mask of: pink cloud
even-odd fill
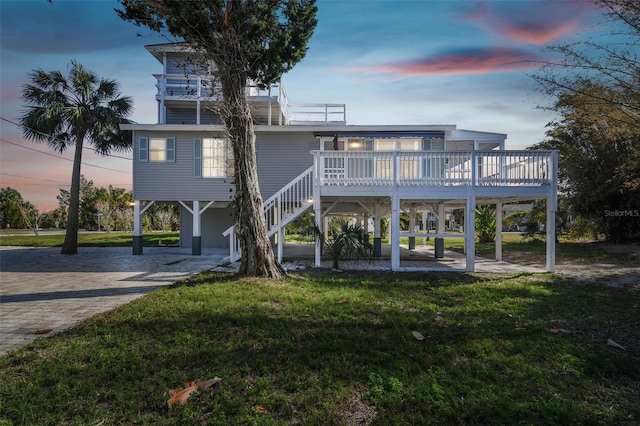
[[[504,48],[494,48],[490,49],[469,49],[433,56],[402,62],[377,65],[369,67],[361,67],[346,69],[350,72],[372,72],[393,74],[406,77],[430,75],[475,74],[485,74],[496,72],[518,71],[524,68],[533,68],[540,66],[533,62],[536,58],[527,52]]]
[[[541,45],[560,38],[568,34],[575,33],[580,27],[584,17],[595,10],[593,1],[558,2],[540,1],[530,1],[528,2],[505,2],[483,3],[460,10],[457,19],[471,21],[476,23],[487,31],[515,41]]]
[[[498,23],[494,28],[498,33],[513,40],[541,45],[560,38],[566,34],[575,32],[579,25],[577,21],[555,22],[520,22],[512,21],[508,22]]]

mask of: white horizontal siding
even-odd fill
[[[197,124],[197,112],[196,108],[175,108],[167,106],[166,111],[166,124]],[[213,111],[207,108],[201,108],[200,124],[205,125],[215,125],[222,124],[222,121],[219,115]],[[195,107],[195,102],[193,102],[193,103]]]
[[[313,157],[310,151],[319,149],[320,144],[312,132],[273,132],[257,134],[257,153],[258,171],[261,193],[264,200],[268,198],[308,168],[313,164]]]
[[[152,200],[173,201],[182,200],[231,201],[231,191],[233,187],[231,178],[194,178],[194,145],[193,140],[196,134],[189,132],[175,132],[171,133],[155,132],[136,132],[134,143],[134,177],[133,184],[134,198],[140,200]],[[160,137],[176,137],[176,161],[172,163],[139,162],[137,149],[139,136]]]
[[[195,56],[182,53],[173,53],[167,55],[167,61],[166,74],[171,75],[203,75],[204,73],[200,71],[202,69],[192,63]]]
[[[227,202],[231,201],[233,186],[233,178],[194,178],[194,138],[222,136],[208,132],[170,132],[138,131],[135,136],[134,147],[134,198],[140,200],[155,200],[168,201],[187,200],[218,201]],[[304,132],[274,132],[258,133],[256,146],[260,187],[263,199],[267,198],[291,181],[295,177],[312,165],[313,158],[310,151],[319,149],[319,143],[312,131]],[[176,137],[176,163],[156,163],[152,162],[142,163],[138,161],[138,141],[140,136],[151,137]]]
[[[196,124],[197,117],[197,113],[196,109],[182,108],[174,108],[166,107],[166,124]]]

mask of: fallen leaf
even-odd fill
[[[349,302],[349,299],[348,298],[344,298],[342,300],[341,298],[338,302],[339,304],[340,302],[340,304]]]
[[[172,396],[173,396],[183,391],[185,389],[181,387],[177,387],[179,388],[170,389],[168,392],[169,395]]]
[[[421,341],[425,339],[425,338],[422,334],[417,331],[412,331],[411,333],[416,340]]]
[[[47,329],[42,329],[35,331],[35,335],[36,334],[40,335],[47,334],[53,331],[53,329],[49,328],[45,328]]]
[[[186,404],[188,399],[193,393],[198,391],[198,389],[205,389],[214,386],[217,388],[222,380],[222,378],[216,376],[212,379],[210,379],[200,383],[194,381],[190,381],[185,384],[186,388],[179,387],[169,390],[168,393],[171,398],[167,402],[168,406],[171,408],[174,404],[179,403],[182,405]]]
[[[260,414],[265,413],[266,409],[264,405],[260,404],[262,405],[260,405],[253,407],[253,411]]]
[[[215,386],[215,388],[219,387],[222,380],[222,378],[216,376],[212,379],[202,382],[198,384],[198,388],[203,389],[205,389],[210,387]]]
[[[608,345],[613,347],[616,348],[626,351],[626,348],[625,348],[617,343],[611,339],[608,339],[607,342]]]
[[[169,391],[171,396],[172,391],[177,391],[167,402],[170,409],[174,404],[179,403],[182,405],[185,405],[188,399],[192,394],[198,390],[198,386],[192,386],[185,389],[177,388]]]
[[[547,331],[548,331],[555,334],[572,334],[572,332],[568,330],[560,328],[555,328],[553,329],[547,329]]]

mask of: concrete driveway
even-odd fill
[[[40,337],[50,335],[73,326],[79,321],[99,313],[107,311],[137,298],[150,291],[219,265],[224,257],[228,256],[228,249],[203,249],[202,256],[192,256],[189,249],[162,247],[145,247],[143,256],[133,256],[130,248],[79,248],[79,253],[73,257],[59,254],[61,248],[0,247],[0,357],[12,349],[18,348]]]

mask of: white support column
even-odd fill
[[[140,200],[134,200],[134,219],[133,240],[132,255],[143,255],[143,234],[142,215],[140,203]]]
[[[202,79],[199,75],[197,78],[196,109],[196,124],[199,125],[201,124],[201,99],[202,91],[201,93],[202,83]]]
[[[423,233],[429,233],[429,227],[428,229],[429,223],[428,225],[429,211],[427,210],[423,210],[421,219],[422,229]],[[425,235],[423,238],[423,245],[425,245],[426,247],[427,242],[427,238]]]
[[[158,108],[158,124],[166,124],[166,110],[165,106],[166,88],[167,61],[167,57],[166,52],[163,52],[163,76],[162,76],[159,89],[160,93],[160,98]]]
[[[314,207],[315,223],[321,235],[316,236],[315,243],[315,267],[321,267],[322,243],[322,236],[324,234],[321,205],[320,201],[320,197],[314,194]]]
[[[502,261],[502,243],[503,211],[503,207],[502,202],[499,201],[496,205],[495,214],[496,216],[495,221],[496,225],[495,248],[495,257],[496,261]]]
[[[202,243],[201,238],[201,216],[200,205],[199,201],[195,200],[192,207],[192,225],[193,229],[192,234],[192,255],[200,255]]]
[[[400,248],[399,239],[400,229],[400,200],[397,193],[392,196],[391,201],[392,206],[391,209],[391,222],[390,226],[391,232],[391,267],[392,271],[398,271],[400,267]]]
[[[467,232],[465,228],[467,227],[467,206],[466,203],[462,210],[462,214],[464,219],[461,220],[465,221],[460,225],[460,230],[465,232],[464,237],[465,235],[464,242],[462,249],[462,253],[467,254],[467,236],[466,232]]]
[[[416,209],[414,206],[410,206],[409,213],[409,232],[410,234],[415,233],[416,221],[415,222],[416,213]],[[408,247],[411,251],[415,249],[415,238],[414,236],[410,236],[408,242]]]
[[[316,227],[321,235],[316,235],[315,242],[314,264],[316,268],[321,266],[322,244],[322,240],[321,236],[323,232],[322,219],[321,193],[320,186],[320,161],[319,152],[314,152],[314,163],[313,182],[314,188],[313,192],[314,218]],[[280,83],[279,89],[281,92],[281,81]]]
[[[284,227],[280,227],[277,233],[277,259],[279,263],[282,263],[283,254],[284,238]]]
[[[467,200],[465,212],[465,242],[466,264],[466,270],[470,272],[475,272],[475,212],[476,204],[475,195],[472,191]]]
[[[555,220],[556,210],[550,196],[547,200],[546,219],[546,272],[555,272],[555,240],[556,236],[555,229]]]
[[[445,205],[441,203],[436,205],[437,213],[437,233],[442,234],[445,232],[445,219],[446,221],[445,212]]]
[[[269,84],[268,91],[268,125],[271,126],[272,124],[272,107],[271,88],[272,88],[271,84]]]
[[[476,201],[475,190],[478,180],[478,168],[476,151],[472,152],[471,162],[472,178],[466,205],[465,214],[465,244],[466,266],[466,270],[470,272],[475,272],[475,217]],[[477,149],[477,141],[474,141],[474,149]]]
[[[443,234],[445,231],[445,204],[439,203],[436,207],[437,222],[437,227],[436,229],[438,234]],[[444,237],[434,237],[434,257],[437,259],[444,258]]]
[[[373,243],[374,257],[378,258],[381,257],[381,222],[380,203],[376,202],[374,205],[374,239]]]
[[[555,226],[557,206],[557,184],[558,156],[557,151],[553,151],[552,154],[550,168],[551,180],[551,184],[549,189],[550,193],[547,199],[547,205],[546,236],[546,272],[555,272],[555,247],[556,231]]]

